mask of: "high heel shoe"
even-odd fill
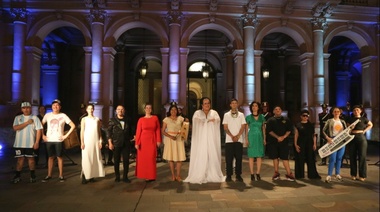
[[[255,181],[255,175],[253,174],[251,174],[251,181]]]
[[[258,182],[259,181],[261,180],[260,174],[256,174],[256,178]]]

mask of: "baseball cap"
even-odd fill
[[[57,103],[60,105],[61,105],[61,101],[59,99],[55,99],[52,103],[52,104]]]
[[[31,106],[30,102],[22,102],[21,104],[21,108],[26,107],[31,107]]]

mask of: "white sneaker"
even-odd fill
[[[343,181],[342,177],[339,175],[339,174],[335,176],[336,180],[339,181]]]
[[[325,180],[326,183],[330,183],[331,181],[331,176],[327,176]]]

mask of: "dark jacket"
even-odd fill
[[[132,127],[131,126],[130,119],[126,117],[125,117],[121,120],[120,120],[116,117],[114,117],[109,120],[109,123],[107,133],[107,138],[112,140],[112,144],[116,147],[124,147],[124,146],[128,148],[131,146],[131,141],[130,141],[133,137]],[[122,128],[121,121],[124,121],[124,129]]]

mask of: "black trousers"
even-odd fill
[[[366,178],[367,176],[367,167],[366,160],[367,150],[368,144],[364,134],[355,134],[355,135],[354,139],[348,144],[350,163],[350,172],[351,176],[357,176],[357,170],[359,170],[359,177]]]
[[[295,155],[295,170],[294,168],[295,173],[295,177],[298,179],[304,178],[305,176],[305,162],[307,166],[307,174],[309,179],[314,179],[319,177],[319,175],[317,171],[315,161],[315,153],[313,149],[312,143],[307,144],[298,142],[298,146],[299,145],[301,150],[299,153],[295,150],[294,149]]]
[[[113,151],[114,163],[115,178],[120,179],[120,174],[119,167],[120,167],[121,155],[123,158],[123,179],[127,179],[128,177],[129,167],[129,163],[130,147],[122,146],[124,147],[115,147]]]
[[[231,176],[233,173],[233,159],[235,158],[236,163],[235,166],[235,174],[237,175],[241,175],[242,173],[242,162],[243,148],[243,144],[239,142],[235,142],[231,143],[226,143],[225,146],[225,154],[226,164],[227,176]]]

